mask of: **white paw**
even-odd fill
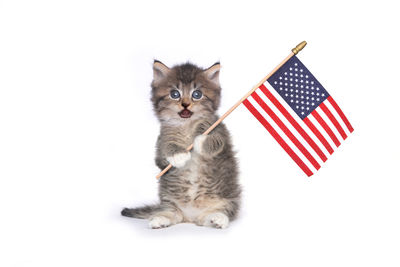
[[[171,225],[171,220],[164,216],[154,216],[156,217],[151,218],[149,222],[149,227],[153,229],[158,229],[167,227]]]
[[[229,223],[229,219],[225,214],[218,212],[219,213],[215,213],[209,214],[206,218],[206,220],[205,225],[217,228],[224,229],[228,227]]]
[[[208,135],[201,135],[197,136],[194,140],[193,147],[194,151],[198,153],[198,154],[202,154],[204,150],[203,147],[204,141],[206,140],[207,136]]]
[[[183,167],[186,163],[187,161],[191,159],[191,155],[190,152],[186,152],[182,153],[179,153],[174,155],[170,157],[167,157],[167,161],[173,166],[179,168]]]

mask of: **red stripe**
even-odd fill
[[[340,125],[338,121],[336,119],[331,112],[324,103],[321,103],[320,106],[321,108],[331,121],[339,132],[343,139],[345,140],[347,137],[347,136],[343,129]]]
[[[305,123],[316,136],[328,151],[331,155],[334,152],[332,148],[329,144],[328,142],[320,132],[308,118],[307,117],[302,120],[305,122]]]
[[[320,148],[318,146],[304,130],[290,114],[284,107],[273,95],[265,86],[266,85],[261,85],[259,88],[278,109],[291,124],[299,133],[304,139],[314,150],[324,162],[328,159],[327,158]]]
[[[315,110],[311,113],[314,117],[324,129],[328,134],[331,138],[337,147],[341,146],[339,141],[333,132],[323,119],[321,117],[316,110]]]
[[[287,144],[282,138],[273,128],[266,120],[253,106],[247,99],[242,102],[246,107],[258,120],[266,129],[281,146],[295,162],[304,172],[308,176],[314,175],[311,171],[304,163],[294,152]]]
[[[293,143],[301,152],[311,163],[317,170],[321,167],[318,163],[310,153],[292,133],[280,119],[260,97],[255,91],[251,96],[256,100],[256,101],[273,120],[279,127],[288,137]]]
[[[351,133],[352,132],[354,131],[354,130],[352,126],[345,115],[344,114],[340,108],[331,96],[330,97],[329,95],[328,100],[334,108],[341,118]]]

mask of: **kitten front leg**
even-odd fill
[[[194,140],[194,145],[193,147],[195,152],[201,155],[206,155],[213,156],[218,154],[223,151],[224,145],[224,140],[221,135],[217,134],[214,134],[210,135],[201,135],[197,136]]]
[[[167,161],[174,167],[180,168],[184,166],[191,158],[191,156],[190,152],[185,151],[187,152],[178,153],[173,155],[169,157],[167,157]]]
[[[186,151],[186,149],[180,146],[175,143],[171,142],[171,143],[162,144],[158,149],[159,149],[156,159],[156,165],[163,169],[169,164],[170,164],[174,167],[179,168],[183,167],[191,158],[191,156],[190,152]]]

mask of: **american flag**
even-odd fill
[[[264,83],[251,94],[243,103],[303,171],[308,176],[313,175],[342,142],[353,130],[352,126],[334,99],[296,56],[293,56]]]

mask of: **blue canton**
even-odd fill
[[[301,119],[305,118],[325,100],[330,96],[325,89],[297,57],[293,56],[276,72],[267,80],[279,94],[290,106]]]

